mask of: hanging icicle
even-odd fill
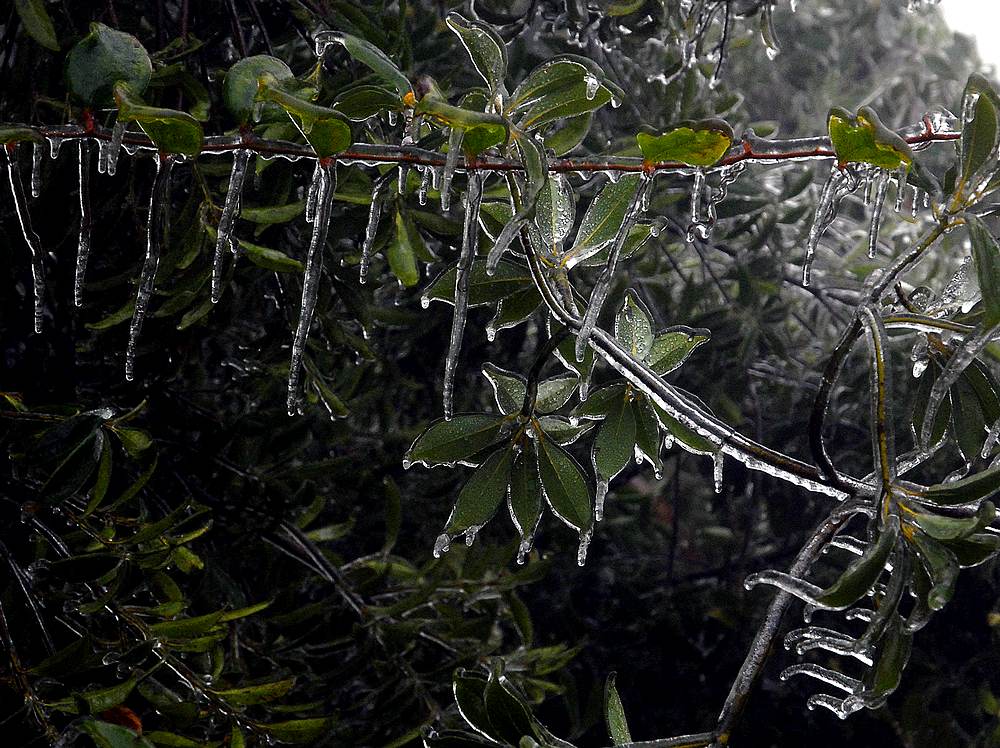
[[[456,170],[464,136],[464,131],[458,128],[452,128],[449,137],[449,149],[447,154],[444,169],[440,181],[440,203],[442,211],[446,213],[450,211],[450,187]]]
[[[884,204],[890,181],[889,173],[883,170],[879,170],[873,179],[876,185],[874,203],[872,210],[871,221],[869,231],[869,244],[868,257],[874,259],[877,253],[877,245]]]
[[[468,173],[468,184],[465,199],[465,215],[463,229],[463,240],[456,272],[454,311],[448,350],[446,357],[443,388],[444,416],[446,420],[450,420],[453,414],[453,405],[454,383],[459,355],[461,348],[469,300],[469,284],[472,265],[477,252],[479,232],[479,216],[482,193],[482,176],[477,170]]]
[[[607,262],[593,288],[590,299],[575,342],[575,354],[578,362],[583,362],[589,341],[597,322],[599,315],[609,293],[620,254],[629,233],[640,214],[643,204],[647,201],[653,178],[646,174],[642,174],[637,185],[636,192],[612,243]]]
[[[113,127],[111,139],[107,147],[103,152],[105,159],[105,167],[103,170],[108,176],[114,176],[116,172],[117,162],[121,151],[125,130],[125,122],[121,121],[117,121]]]
[[[36,333],[40,333],[42,329],[44,306],[45,281],[44,254],[39,237],[32,226],[17,159],[15,144],[6,144],[0,151],[6,164],[9,184],[14,202],[15,209],[25,242],[28,247],[31,259],[31,268],[33,283],[34,308],[33,317],[33,328]]]
[[[227,247],[233,255],[237,254],[237,244],[233,241],[232,233],[241,210],[241,201],[243,186],[251,154],[249,149],[237,149],[234,155],[228,190],[226,194],[224,205],[217,229],[217,239],[214,253],[211,282],[211,303],[219,303],[222,293],[223,259]]]
[[[31,183],[31,194],[32,198],[36,198],[40,195],[42,179],[41,168],[44,155],[42,143],[37,142],[32,142],[32,160]]]
[[[300,386],[303,364],[303,357],[318,296],[327,236],[333,203],[333,195],[336,185],[335,161],[331,159],[320,159],[320,167],[315,173],[316,183],[315,187],[316,193],[312,235],[305,265],[299,318],[293,341],[287,388],[287,413],[294,416],[298,410],[300,399]]]
[[[80,218],[74,282],[74,304],[78,307],[82,305],[84,281],[91,247],[92,217],[90,198],[90,170],[92,147],[88,140],[81,138],[78,142],[78,169]]]
[[[811,282],[811,267],[819,241],[822,235],[835,219],[840,200],[859,186],[860,181],[849,165],[842,169],[835,164],[832,168],[830,176],[824,186],[820,198],[809,233],[803,269],[803,285],[809,286]]]
[[[147,222],[147,244],[146,253],[140,275],[134,310],[130,326],[125,363],[125,376],[128,381],[134,380],[134,367],[138,341],[154,286],[155,278],[165,231],[166,215],[169,209],[169,175],[174,163],[174,157],[161,153],[156,156],[156,172],[150,198]]]
[[[370,265],[372,251],[377,233],[379,221],[381,216],[382,206],[389,183],[389,176],[383,175],[373,185],[368,221],[363,240],[359,273],[359,282],[365,285]]]

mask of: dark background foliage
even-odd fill
[[[300,417],[285,415],[285,378],[297,302],[308,229],[300,214],[309,168],[285,161],[259,162],[244,207],[298,206],[289,217],[263,211],[238,226],[239,237],[279,252],[269,267],[240,259],[217,306],[207,299],[213,230],[222,204],[230,160],[208,156],[175,170],[170,198],[171,232],[132,383],[122,376],[129,306],[142,253],[152,161],[122,156],[116,177],[93,174],[94,250],[82,309],[71,305],[78,187],[72,144],[55,161],[44,159],[42,192],[29,206],[48,256],[45,330],[31,335],[30,265],[8,194],[0,203],[0,416],[3,610],[21,665],[6,668],[0,710],[13,746],[45,741],[75,718],[58,700],[118,684],[136,672],[151,674],[125,701],[149,733],[218,741],[230,732],[230,715],[211,691],[294,677],[294,687],[279,700],[246,708],[246,726],[330,716],[316,741],[331,745],[416,745],[423,725],[459,725],[449,683],[454,667],[477,667],[498,654],[552,731],[588,746],[605,744],[602,710],[604,677],[614,670],[636,740],[710,728],[769,595],[742,590],[744,575],[765,567],[786,568],[828,501],[727,463],[723,492],[713,493],[710,461],[675,449],[666,454],[663,480],[636,466],[617,479],[585,567],[576,567],[576,538],[548,518],[529,563],[519,568],[510,526],[495,521],[471,548],[457,547],[438,561],[430,552],[465,472],[401,468],[403,452],[425,424],[437,416],[449,318],[441,304],[421,309],[419,293],[456,252],[460,220],[407,200],[432,262],[416,288],[401,288],[380,255],[368,286],[358,285],[357,264],[373,173],[341,167],[319,311],[308,357],[309,398]],[[912,15],[892,1],[803,0],[794,14],[782,3],[773,14],[783,53],[769,61],[756,32],[756,15],[735,21],[721,86],[713,90],[699,67],[664,86],[653,74],[677,67],[677,45],[658,43],[661,10],[655,1],[622,18],[606,17],[581,41],[558,3],[478,3],[498,15],[534,14],[506,32],[513,81],[558,51],[592,56],[629,95],[620,109],[602,109],[579,153],[628,149],[638,127],[712,115],[786,137],[822,133],[828,106],[873,104],[892,127],[915,121],[935,103],[954,109],[977,56],[967,41],[952,36],[934,11]],[[866,231],[863,210],[849,206],[836,236],[844,254],[819,259],[833,268],[827,294],[797,286],[797,265],[815,198],[807,164],[752,172],[733,187],[712,242],[683,244],[686,180],[658,191],[651,213],[667,216],[669,226],[625,272],[620,282],[641,290],[658,326],[680,323],[711,328],[713,335],[677,378],[744,433],[795,456],[806,457],[804,426],[821,365],[850,309],[839,302],[859,289]],[[302,75],[316,65],[309,38],[319,28],[345,29],[381,45],[410,74],[430,73],[451,94],[476,83],[443,17],[453,2],[111,1],[47,4],[63,53],[94,19],[137,36],[158,61],[151,100],[186,110],[207,103],[206,133],[233,129],[219,101],[222,73],[243,55],[272,51]],[[997,722],[996,573],[989,565],[962,575],[955,601],[920,634],[902,687],[884,708],[840,722],[829,713],[806,712],[802,690],[778,680],[780,652],[755,692],[738,734],[740,745],[989,745]],[[0,12],[0,121],[58,125],[73,118],[62,78],[63,55],[32,42],[11,6]],[[530,365],[539,331],[534,322],[485,340],[489,311],[473,311],[457,385],[458,411],[494,408],[479,366],[487,360],[522,371]],[[177,601],[190,616],[272,600],[268,608],[236,622],[178,636],[164,645],[186,676],[171,671],[125,617],[156,620],[151,608]],[[81,586],[88,573],[45,568],[57,558],[53,534],[77,557],[121,538],[103,609],[80,611],[99,591]],[[839,397],[831,443],[840,464],[864,471],[870,457],[862,398]],[[112,454],[108,497],[120,497],[156,463],[147,483],[120,505],[110,499],[84,519],[95,474],[65,457],[97,463],[104,443]],[[340,52],[323,62],[322,96],[327,99],[364,72]],[[88,634],[67,665],[21,675],[48,656],[29,598],[58,650]],[[55,430],[68,415],[102,410],[81,433]],[[156,543],[128,541],[133,531],[167,516]],[[865,386],[861,365],[846,375],[846,392]],[[892,242],[913,234],[906,221],[892,219]],[[189,541],[177,538],[210,518],[210,529]],[[27,175],[31,149],[22,146],[17,157]],[[375,246],[392,240],[387,226]]]

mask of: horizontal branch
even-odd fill
[[[715,171],[743,162],[752,163],[793,162],[837,157],[830,140],[825,136],[771,140],[757,137],[750,131],[734,144],[718,163],[705,171]],[[355,143],[335,157],[338,162],[347,165],[400,164],[443,169],[447,160],[445,154],[411,145],[379,145]],[[223,155],[247,149],[266,158],[315,159],[317,155],[310,146],[287,141],[262,139],[250,132],[234,136],[209,136],[204,139],[201,153],[205,155]],[[692,173],[694,168],[685,163],[665,161],[647,167],[639,157],[557,158],[549,161],[548,168],[551,173],[587,173],[606,172],[627,173],[656,172]],[[936,142],[954,141],[960,137],[960,132],[947,128],[938,128],[928,115],[921,122],[899,130],[899,134],[910,146],[918,149]],[[31,128],[46,139],[71,140],[86,138],[111,141],[111,131],[95,125],[91,127],[69,125],[56,127],[44,126]],[[476,170],[494,172],[524,171],[524,166],[517,160],[487,156],[467,163],[460,158],[457,168],[462,171]],[[142,134],[129,132],[122,141],[126,147],[147,151],[157,151],[151,140]],[[19,126],[0,122],[0,128]]]

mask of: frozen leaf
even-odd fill
[[[44,0],[14,0],[14,7],[26,32],[37,42],[48,49],[54,51],[59,51],[59,46],[52,21],[45,7]]]
[[[450,12],[446,19],[447,25],[456,33],[469,54],[476,70],[488,85],[491,92],[499,92],[503,87],[507,64],[506,46],[497,33],[488,25],[475,21],[469,21],[456,12]]]
[[[327,107],[317,105],[293,95],[282,88],[278,79],[266,72],[259,77],[256,101],[274,102],[284,110],[319,157],[330,157],[348,148],[352,141],[352,133],[348,120],[340,113]]]
[[[611,384],[596,389],[588,395],[586,399],[575,408],[572,413],[573,418],[597,420],[603,419],[609,412],[618,407],[620,402],[624,402],[626,397],[626,384]]]
[[[663,331],[654,338],[647,357],[648,364],[653,371],[662,376],[675,370],[684,363],[696,348],[710,339],[710,330],[703,328],[692,328],[681,326],[675,326]]]
[[[285,62],[277,58],[265,55],[258,55],[243,58],[232,65],[225,74],[223,86],[223,100],[226,107],[239,123],[246,124],[253,120],[255,110],[259,105],[257,101],[258,81],[263,76],[268,75],[278,82],[289,82],[293,80],[293,73]]]
[[[837,156],[838,165],[842,167],[849,163],[868,163],[883,169],[892,170],[909,166],[913,159],[910,147],[900,136],[885,126],[870,107],[864,106],[859,109],[856,118],[843,108],[835,107],[830,110],[828,117],[828,126],[830,138]]]
[[[454,537],[471,529],[477,530],[491,519],[507,494],[513,456],[513,451],[509,445],[505,445],[487,457],[483,462],[471,475],[461,490],[444,529],[445,533]]]
[[[567,373],[543,380],[538,385],[535,409],[537,413],[550,413],[560,409],[569,401],[578,386],[579,380],[575,374]]]
[[[498,441],[505,422],[503,418],[482,414],[454,415],[451,420],[440,419],[434,422],[413,442],[404,459],[404,467],[417,463],[430,467],[437,465],[468,464],[467,460]]]
[[[704,455],[714,454],[718,450],[718,446],[708,439],[684,424],[653,403],[653,407],[662,426],[684,449],[695,454]]]
[[[114,85],[114,95],[118,108],[118,121],[123,124],[133,121],[137,122],[142,130],[162,153],[179,154],[191,156],[196,155],[202,150],[203,132],[201,123],[188,113],[177,110],[149,106],[143,103],[137,91],[124,82],[120,81]]]
[[[491,363],[483,365],[483,373],[493,388],[497,405],[503,414],[507,415],[518,412],[522,406],[526,391],[526,381],[521,375],[498,367]]]
[[[529,270],[525,267],[507,262],[500,262],[495,273],[491,275],[487,273],[485,260],[476,260],[473,264],[469,277],[469,298],[468,303],[470,308],[492,304],[514,293],[533,286]],[[428,287],[423,294],[422,302],[426,308],[432,300],[453,303],[456,277],[456,267],[454,265],[441,273]]]
[[[971,503],[993,496],[1000,490],[1000,466],[986,469],[966,478],[956,481],[944,482],[931,486],[921,493],[920,498],[939,505],[955,505]]]
[[[568,235],[575,220],[575,196],[567,179],[562,174],[553,174],[547,179],[538,194],[535,206],[535,223],[539,232],[543,252],[554,260],[560,256],[562,243]]]
[[[861,557],[853,561],[842,575],[829,587],[821,592],[817,599],[818,603],[826,608],[843,609],[854,603],[870,590],[881,575],[894,548],[899,534],[899,523],[897,518],[893,516],[879,534],[877,542],[869,546]]]
[[[540,64],[517,87],[505,107],[505,113],[519,121],[521,128],[528,131],[535,129],[558,119],[571,117],[593,111],[622,98],[623,94],[619,88],[608,81],[602,69],[591,60],[573,55],[561,55]],[[593,83],[596,79],[596,89]]]
[[[342,45],[350,56],[370,68],[385,84],[395,88],[400,100],[413,91],[408,79],[382,50],[366,40],[338,31],[325,31],[315,34],[316,54],[321,57],[328,46],[335,44]]]
[[[973,73],[969,78],[963,93],[962,128],[961,145],[961,170],[955,190],[956,194],[962,194],[968,186],[973,192],[979,188],[979,183],[986,174],[995,167],[997,159],[997,149],[1000,142],[1000,99],[989,81],[981,75]]]
[[[532,716],[523,698],[515,692],[506,677],[501,673],[501,664],[494,664],[484,692],[485,706],[492,726],[502,743],[518,745],[524,735],[530,737],[534,735]]]
[[[645,164],[655,164],[663,162],[675,162],[704,167],[713,165],[724,155],[731,145],[734,137],[732,129],[723,119],[709,119],[694,122],[686,121],[659,135],[641,132],[636,137]]]
[[[867,703],[872,706],[880,705],[898,686],[910,655],[912,636],[905,628],[903,619],[898,614],[892,614],[890,623],[878,646],[878,658],[873,668],[869,669],[864,680],[865,690],[864,696]]]
[[[522,449],[515,457],[511,468],[508,498],[508,506],[511,518],[521,538],[518,553],[518,562],[523,564],[526,554],[530,551],[534,534],[540,521],[542,510],[542,493],[539,481],[537,459],[533,449]]]
[[[650,315],[644,303],[631,288],[626,291],[623,304],[616,315],[614,331],[615,337],[633,357],[641,361],[645,361],[650,353],[654,340],[652,330],[652,323]]]
[[[660,426],[654,410],[645,398],[633,400],[631,404],[636,425],[635,454],[637,462],[641,458],[649,462],[653,469],[656,477],[660,477],[662,470],[662,461],[660,455],[662,440],[660,433]]]
[[[416,228],[403,213],[397,210],[396,215],[396,230],[394,238],[387,249],[387,258],[390,269],[399,281],[406,287],[411,287],[420,282],[420,272],[417,262],[415,243],[422,241]]]
[[[539,425],[545,435],[561,446],[567,446],[574,443],[584,434],[594,426],[594,421],[589,420],[579,421],[556,415],[543,415],[538,420]]]
[[[86,718],[79,723],[79,730],[90,738],[98,748],[153,748],[154,744],[144,737],[138,735],[132,730],[124,726],[103,721],[92,718]]]
[[[260,704],[279,699],[289,692],[295,683],[293,678],[230,689],[215,690],[214,694],[232,704],[242,706]]]
[[[321,738],[328,735],[335,724],[335,720],[331,718],[306,718],[273,723],[258,723],[257,727],[261,729],[271,738],[281,743],[302,744],[313,744]]]
[[[936,540],[943,541],[951,541],[965,538],[982,530],[996,518],[996,508],[990,501],[982,501],[975,513],[969,516],[959,517],[917,511],[912,514],[912,520],[925,533]]]
[[[300,273],[304,271],[304,264],[280,251],[243,240],[239,240],[238,244],[242,251],[250,261],[259,267],[277,272],[296,272]]]
[[[980,218],[971,214],[966,214],[966,223],[971,241],[974,260],[981,292],[984,312],[981,324],[985,327],[992,328],[1000,324],[1000,245]]]
[[[555,443],[545,439],[541,439],[535,442],[539,469],[539,476],[546,500],[556,516],[567,525],[583,534],[589,530],[592,521],[591,506],[591,498],[587,481],[581,468],[571,456]]]
[[[605,718],[609,736],[615,746],[631,743],[632,741],[626,718],[625,711],[615,684],[616,674],[612,672],[608,677],[605,688]]]
[[[135,37],[95,22],[90,24],[90,32],[72,48],[67,56],[64,71],[68,89],[73,96],[83,104],[99,107],[111,107],[114,103],[113,91],[116,83],[125,82],[138,96],[147,88],[152,72],[152,64],[147,52]]]
[[[415,112],[426,115],[447,126],[464,134],[461,145],[463,151],[469,156],[476,156],[491,147],[505,144],[509,136],[509,123],[504,117],[494,114],[481,112],[450,104],[432,95],[426,95],[415,106]]]
[[[930,581],[930,589],[927,596],[927,603],[931,611],[941,610],[952,597],[959,570],[958,562],[954,554],[943,544],[920,531],[911,534],[910,541],[918,556]]]
[[[636,430],[635,418],[631,403],[623,398],[614,400],[611,407],[599,429],[592,446],[591,459],[597,478],[597,493],[595,507],[595,520],[600,521],[602,517],[604,500],[610,481],[633,461]]]
[[[572,249],[567,252],[567,267],[572,267],[594,255],[614,239],[624,220],[628,209],[637,188],[640,176],[631,174],[623,176],[616,181],[609,181],[592,200],[579,226]]]
[[[565,119],[560,128],[548,132],[544,139],[545,147],[553,152],[556,157],[562,157],[580,145],[589,132],[593,116],[593,112],[588,112]]]

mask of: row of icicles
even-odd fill
[[[306,198],[306,220],[314,227],[306,258],[299,318],[293,341],[286,402],[291,415],[299,410],[303,356],[317,300],[336,181],[335,160],[323,160],[316,163]],[[810,267],[819,239],[835,218],[840,199],[865,184],[865,203],[873,204],[868,253],[874,258],[884,202],[893,174],[864,164],[833,169],[822,192],[809,236],[803,273],[804,284],[810,283]],[[445,416],[452,417],[454,382],[468,307],[469,275],[478,250],[479,213],[484,175],[470,170],[464,199],[465,215],[456,278],[453,321],[446,360],[443,391]],[[172,155],[156,158],[157,168],[149,203],[146,252],[140,274],[125,360],[126,379],[133,380],[137,344],[153,289],[166,224],[171,168],[180,158]],[[253,151],[236,147],[227,191],[219,220],[212,264],[211,299],[217,303],[222,296],[224,257],[239,252],[233,233],[240,213],[243,187]],[[649,204],[653,176],[642,174],[630,207],[612,244],[611,254],[593,289],[577,342],[578,358],[583,355],[604,302],[611,289],[620,250],[633,226]],[[44,252],[30,219],[15,149],[10,146],[3,150],[15,208],[31,258],[34,304],[34,331],[42,330],[45,285]],[[745,161],[718,168],[718,187],[710,187],[704,169],[694,169],[687,241],[708,239],[716,219],[716,206],[727,196],[728,188],[746,168]],[[77,139],[80,218],[73,301],[80,306],[91,243],[90,185],[92,145],[87,137]],[[365,282],[383,206],[392,185],[391,171],[375,181],[361,252],[360,281]],[[439,190],[442,211],[450,211],[450,187],[458,165],[457,150],[442,167],[422,166],[417,198],[422,206],[430,189]],[[119,123],[114,126],[111,139],[98,139],[98,173],[114,175],[120,149],[134,156],[139,147],[123,142],[125,128]],[[32,198],[40,193],[44,143],[33,143],[31,185]],[[514,221],[498,237],[487,264],[494,269],[501,255],[519,231]],[[906,173],[897,174],[896,210],[902,209]],[[48,137],[50,157],[57,159],[64,137]],[[928,200],[915,189],[912,202],[913,215]],[[400,166],[397,181],[401,193],[406,185],[406,166]],[[609,169],[606,177],[615,182],[621,174]]]

